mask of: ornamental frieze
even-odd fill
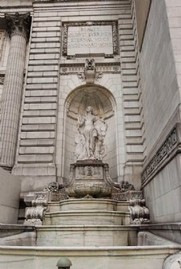
[[[176,127],[170,132],[170,133],[163,144],[162,145],[151,160],[144,170],[142,174],[142,185],[144,185],[148,183],[153,177],[157,172],[159,172],[163,165],[169,158],[173,153],[179,149],[179,141],[177,131],[178,131]]]
[[[85,63],[72,64],[74,63],[70,64],[61,64],[60,69],[60,74],[63,75],[78,74],[84,72],[85,64]],[[102,63],[104,64],[98,63],[94,63],[96,64],[96,68],[97,72],[104,73],[120,73],[121,69],[120,67],[120,63],[119,62],[116,62],[112,63]]]

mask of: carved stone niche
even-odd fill
[[[105,164],[101,162],[103,161],[93,160],[81,160],[83,161],[78,161],[70,166],[70,177],[66,190],[67,194],[71,197],[79,198],[84,197],[92,197],[96,198],[111,197],[112,190],[113,186],[113,181],[112,183],[109,174],[109,169],[108,164]]]
[[[87,159],[90,157],[92,160],[92,156],[82,156],[77,156],[78,151],[83,152],[85,148],[77,147],[82,144],[83,146],[85,143],[85,134],[83,130],[85,126],[84,127],[83,123],[81,128],[81,121],[85,123],[85,119],[87,114],[87,109],[91,107],[93,111],[92,114],[92,120],[94,123],[94,130],[100,135],[95,135],[93,141],[95,138],[97,147],[99,141],[102,146],[101,157],[96,154],[94,155],[95,159],[101,159],[104,163],[108,163],[111,173],[111,178],[117,178],[117,170],[116,166],[117,162],[116,139],[115,125],[115,115],[114,110],[115,104],[113,98],[108,90],[100,86],[92,84],[88,84],[80,87],[74,90],[67,99],[66,107],[65,130],[64,150],[65,154],[64,159],[64,171],[63,178],[69,178],[70,165],[78,160]]]

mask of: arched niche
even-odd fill
[[[65,103],[65,112],[64,137],[64,154],[63,173],[65,178],[69,178],[70,164],[76,162],[75,155],[75,138],[78,133],[78,129],[77,124],[78,116],[84,115],[87,107],[90,106],[93,108],[94,114],[99,116],[104,119],[108,127],[105,139],[106,154],[102,162],[108,163],[110,168],[110,174],[113,179],[117,179],[117,165],[116,142],[116,127],[115,118],[116,108],[115,101],[112,95],[108,90],[101,86],[97,85],[86,85],[77,88],[70,93]]]

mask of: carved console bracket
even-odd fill
[[[29,193],[25,198],[25,202],[27,206],[25,213],[25,220],[24,225],[42,225],[42,223],[48,203],[48,192],[46,191],[41,191],[43,192]]]
[[[143,192],[141,191],[136,191],[134,188],[134,186],[126,181],[122,181],[121,184],[114,184],[114,188],[112,192],[112,197],[110,197],[114,200],[121,201],[125,201],[129,202],[129,208],[131,223],[136,224],[150,223],[149,209],[147,208],[145,204],[145,200],[143,198]]]
[[[101,76],[104,75],[100,72],[97,72],[96,68],[95,61],[94,59],[86,59],[85,63],[84,72],[78,73],[78,77],[83,81],[86,81],[87,85],[88,84],[94,83],[94,81],[99,79],[103,77]]]
[[[129,201],[129,209],[130,213],[131,223],[136,224],[143,224],[150,223],[150,217],[149,210],[146,206],[145,204],[145,200],[143,199],[134,199]]]

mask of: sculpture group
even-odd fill
[[[95,115],[92,107],[88,106],[86,109],[85,113],[83,116],[79,115],[78,120],[78,134],[75,140],[76,146],[75,154],[76,158],[76,160],[102,160],[106,153],[106,150],[104,142],[105,137],[107,129],[107,125],[104,120],[104,119],[99,116]]]

